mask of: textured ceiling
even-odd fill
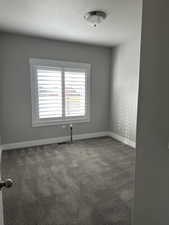
[[[0,0],[0,30],[5,31],[16,32],[55,39],[74,41],[111,46],[118,44],[137,37],[140,36],[142,0],[45,0]],[[106,20],[95,28],[88,25],[83,17],[86,12],[90,10],[94,10],[99,9],[105,10],[108,14],[108,16]]]

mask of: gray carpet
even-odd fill
[[[134,175],[135,151],[129,147],[117,142],[110,138],[101,138],[75,142],[71,145],[67,144],[58,145],[56,144],[10,151],[4,151],[2,155],[2,175],[4,178],[9,177],[15,181],[13,188],[3,191],[5,225],[130,225],[132,203],[134,191]]]

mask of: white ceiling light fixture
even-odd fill
[[[95,27],[99,24],[104,20],[105,20],[107,16],[106,12],[99,10],[93,10],[95,11],[90,11],[86,13],[84,17],[85,19],[88,23],[90,25],[94,27]]]

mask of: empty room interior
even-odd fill
[[[2,115],[1,138],[3,147],[2,160],[2,179],[9,178],[13,180],[13,187],[3,193],[4,225],[12,225],[36,225],[48,225],[99,224],[103,225],[110,224],[130,225],[134,193],[135,140],[136,136],[136,127],[138,92],[141,27],[141,1],[86,1],[59,1],[42,4],[32,1],[26,7],[24,2],[15,1],[9,5],[4,1],[4,11],[0,17],[2,31],[0,36],[1,78],[1,97]],[[12,9],[7,14],[6,10]]]
[[[160,221],[148,219],[149,223],[143,223],[142,218],[150,218],[145,214],[149,209],[153,215],[153,204],[148,204],[145,213],[142,199],[146,199],[149,189],[146,185],[141,188],[145,177],[146,171],[140,169],[144,151],[140,150],[138,154],[138,174],[141,178],[135,179],[136,153],[136,139],[138,126],[138,149],[144,149],[141,139],[146,133],[149,122],[144,123],[144,116],[149,114],[143,113],[144,101],[143,95],[153,90],[146,82],[149,78],[145,75],[147,71],[153,73],[148,67],[154,65],[154,74],[158,71],[153,60],[153,53],[148,59],[148,49],[153,47],[158,42],[149,42],[153,35],[146,36],[146,32],[153,30],[154,37],[160,38],[164,30],[164,25],[158,34],[155,30],[155,26],[147,27],[148,13],[151,5],[145,3],[145,12],[143,20],[143,32],[141,36],[142,16],[142,0],[79,0],[61,1],[17,0],[9,1],[1,0],[0,5],[0,147],[1,151],[0,214],[0,225],[132,225],[134,214],[137,221],[133,224],[142,225],[151,225],[151,221]],[[141,37],[143,37],[142,45],[143,53],[141,72],[144,77],[139,85]],[[152,93],[148,99],[152,104],[145,103],[147,107],[151,108],[155,107],[151,100]],[[150,133],[156,135],[148,140],[158,140],[154,127]],[[158,144],[150,144],[144,136],[147,146],[155,148]],[[154,13],[150,23],[156,22],[155,17],[158,13]],[[138,118],[138,96],[140,96],[140,109]],[[149,164],[145,162],[145,167],[150,174]],[[152,62],[145,64],[147,55],[147,61],[151,58]],[[167,223],[155,223],[154,225],[166,225]],[[160,7],[156,3],[154,12]],[[163,103],[158,96],[159,106]],[[159,124],[163,116],[159,116]],[[136,198],[134,198],[135,188],[136,186]],[[152,118],[151,124],[153,127],[154,122]],[[157,52],[162,53],[163,48]],[[143,196],[145,190],[147,195]]]

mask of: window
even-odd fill
[[[90,108],[89,110],[90,102],[90,65],[83,63],[77,63],[60,61],[39,59],[30,59],[31,73],[31,79],[32,101],[32,126],[44,126],[51,125],[72,123],[89,122],[90,118]]]

